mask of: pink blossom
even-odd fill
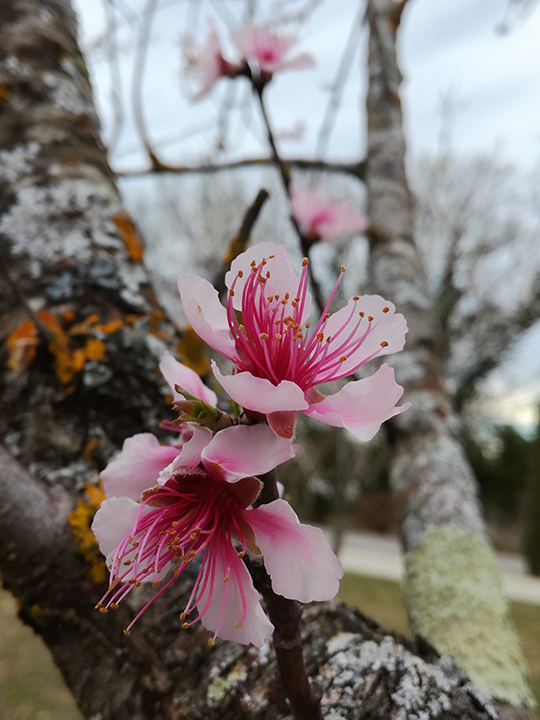
[[[107,498],[97,512],[92,526],[110,570],[110,588],[98,605],[103,613],[116,606],[135,587],[150,581],[157,588],[173,566],[171,576],[162,588],[141,610],[126,629],[126,633],[152,602],[200,556],[201,562],[191,595],[181,616],[184,628],[200,620],[213,634],[212,645],[216,636],[260,647],[274,628],[263,612],[250,576],[242,559],[247,552],[262,556],[276,593],[302,602],[331,599],[336,594],[343,571],[339,562],[329,548],[321,530],[301,524],[287,501],[280,499],[255,509],[251,507],[263,486],[256,477],[294,456],[297,446],[276,436],[267,425],[252,426],[232,426],[214,434],[207,428],[194,426],[192,436],[175,460],[162,474],[157,484],[143,491],[139,502],[130,499],[138,493],[138,483],[128,491],[129,476],[125,478],[127,496]],[[124,448],[123,452],[135,454],[135,445]]]
[[[296,412],[300,411],[330,425],[346,428],[360,440],[370,440],[384,421],[408,409],[409,405],[395,406],[404,391],[395,381],[393,369],[385,364],[372,376],[352,382],[326,398],[315,388],[320,384],[342,379],[354,373],[371,359],[402,350],[407,329],[405,318],[395,312],[394,306],[379,296],[355,296],[340,310],[331,315],[329,308],[341,281],[342,273],[338,279],[322,315],[312,328],[308,319],[311,311],[311,297],[308,291],[308,260],[304,259],[300,281],[289,264],[284,246],[264,243],[250,248],[234,260],[225,279],[229,290],[227,308],[222,307],[215,289],[205,279],[186,274],[179,275],[179,289],[187,320],[203,340],[234,363],[234,374],[225,376],[213,362],[213,373],[230,397],[246,409],[267,415],[267,420],[277,434],[289,438],[293,435]]]
[[[206,44],[197,46],[189,36],[184,39],[184,71],[188,74],[194,75],[199,83],[199,89],[191,97],[192,102],[197,102],[209,94],[217,80],[221,77],[232,77],[237,72],[238,68],[227,61],[223,56],[219,36],[214,23],[209,23],[209,30]]]
[[[331,239],[339,235],[355,232],[364,232],[370,223],[367,218],[357,214],[353,207],[348,203],[329,200],[314,192],[307,191],[296,186],[291,189],[291,213],[300,226],[304,234],[313,241]]]
[[[287,55],[292,46],[296,43],[297,39],[295,35],[280,36],[270,31],[267,27],[259,26],[244,26],[231,33],[232,40],[245,61],[250,65],[254,65],[259,74],[266,74],[271,75],[276,72],[286,70],[311,68],[315,65],[313,56],[304,52],[287,59]]]

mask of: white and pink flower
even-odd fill
[[[306,237],[313,242],[320,240],[330,240],[338,236],[354,232],[363,232],[370,226],[367,218],[358,214],[349,203],[329,200],[314,192],[305,190],[295,185],[291,190],[290,199],[291,212]]]
[[[206,44],[198,45],[189,37],[185,37],[183,43],[184,69],[185,74],[194,76],[198,84],[198,89],[191,97],[191,102],[197,102],[208,95],[219,78],[224,77],[233,77],[237,72],[239,68],[229,62],[224,58],[218,33],[214,24],[210,22]]]
[[[169,467],[165,468],[168,458],[162,454],[160,475],[155,455],[152,459],[153,478],[142,492],[139,503],[132,498],[140,495],[140,477],[134,478],[128,470],[139,462],[140,454],[136,444],[124,444],[124,465],[112,464],[106,469],[108,498],[97,512],[92,528],[107,559],[111,580],[109,590],[98,605],[103,612],[115,607],[132,589],[144,582],[152,582],[156,589],[172,568],[171,577],[128,626],[127,633],[153,600],[181,575],[198,556],[202,560],[190,598],[180,618],[186,628],[199,621],[215,636],[260,647],[274,628],[263,612],[249,573],[242,559],[247,552],[262,556],[275,592],[298,601],[329,600],[336,594],[343,571],[338,560],[329,548],[321,530],[301,524],[289,504],[281,498],[258,508],[252,508],[262,485],[256,477],[294,456],[296,446],[278,437],[264,424],[252,426],[232,426],[214,434],[207,428],[193,425],[193,433]]]
[[[315,63],[313,56],[305,51],[292,57],[288,57],[290,49],[296,44],[297,39],[295,35],[281,36],[276,34],[266,27],[262,26],[244,26],[231,33],[231,38],[242,57],[259,76],[266,74],[270,76],[279,71],[305,69],[313,67]]]
[[[331,314],[329,309],[342,277],[338,279],[324,311],[312,328],[310,322],[311,296],[308,290],[308,260],[304,259],[300,281],[290,266],[284,246],[271,243],[261,243],[250,248],[234,260],[225,279],[229,291],[226,309],[221,305],[217,292],[205,279],[184,273],[179,276],[179,290],[187,320],[204,341],[234,363],[234,374],[224,375],[213,361],[213,374],[232,399],[248,410],[266,415],[269,424],[280,437],[292,438],[297,410],[331,426],[346,428],[360,440],[371,440],[384,421],[408,409],[409,403],[396,406],[404,390],[395,382],[393,369],[384,363],[373,376],[349,383],[336,393],[325,397],[315,387],[319,385],[344,378],[352,374],[370,360],[403,349],[407,328],[404,316],[396,313],[394,306],[379,296],[355,296],[340,310]]]

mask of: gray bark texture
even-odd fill
[[[445,381],[436,349],[436,333],[421,261],[413,237],[413,207],[405,170],[406,147],[400,98],[401,75],[396,58],[396,42],[400,16],[406,3],[389,0],[368,0],[367,16],[370,30],[368,67],[369,79],[367,102],[368,140],[366,176],[371,252],[371,275],[374,289],[393,302],[406,317],[409,329],[405,350],[393,358],[397,379],[406,388],[405,398],[413,403],[410,410],[394,419],[390,425],[392,452],[391,477],[394,489],[403,502],[401,536],[406,562],[405,591],[413,630],[442,652],[457,656],[474,679],[492,696],[499,697],[515,707],[532,705],[522,652],[501,591],[499,575],[478,502],[476,481],[459,442],[459,427],[445,392]]]
[[[163,314],[150,287],[133,225],[121,208],[100,135],[85,64],[77,46],[75,18],[69,0],[2,0],[0,7],[0,253],[3,279],[0,287],[0,569],[3,584],[18,600],[21,618],[45,641],[85,717],[103,720],[193,720],[210,717],[239,720],[291,718],[291,712],[280,682],[271,643],[258,650],[220,641],[211,649],[202,626],[182,632],[179,617],[191,588],[187,572],[150,607],[127,638],[122,631],[153,590],[139,587],[119,609],[102,615],[93,608],[106,588],[104,565],[88,527],[95,507],[98,472],[126,437],[137,432],[154,431],[167,414],[166,389],[156,369],[163,349],[177,341],[175,329]],[[495,708],[453,659],[441,658],[429,645],[390,635],[359,613],[337,602],[305,608],[302,627],[306,666],[326,718],[388,720],[428,719],[485,720],[498,717]]]

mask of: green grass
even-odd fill
[[[389,630],[395,630],[406,635],[410,635],[406,613],[403,607],[400,585],[393,581],[350,574],[346,574],[341,582],[339,598],[351,605],[357,607]],[[530,668],[531,687],[540,708],[540,606],[526,603],[510,602],[510,611],[520,637],[523,650]]]
[[[30,628],[22,624],[17,618],[15,602],[10,594],[0,590],[0,718],[7,720],[82,720],[71,695],[64,683],[60,673],[54,664],[50,654],[44,643],[38,638]]]
[[[51,658],[49,651],[40,639],[17,619],[15,603],[8,593],[0,591],[0,718],[12,720],[82,720],[73,700]],[[403,607],[400,586],[396,582],[375,578],[346,574],[342,581],[339,598],[356,607],[388,629],[405,634],[409,633],[406,613]],[[540,606],[512,602],[511,612],[520,635],[524,652],[530,665],[533,690],[540,705]]]

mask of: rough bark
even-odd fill
[[[370,233],[372,277],[376,291],[393,301],[407,319],[409,330],[405,351],[394,358],[398,381],[406,387],[406,398],[412,402],[411,410],[397,418],[391,427],[393,487],[404,500],[401,534],[406,560],[406,596],[414,630],[443,652],[458,657],[478,684],[491,695],[518,707],[533,702],[527,686],[524,659],[502,595],[494,554],[489,544],[479,505],[475,479],[459,443],[457,428],[445,391],[443,374],[436,352],[432,311],[413,234],[413,210],[405,169],[405,143],[400,96],[401,77],[396,58],[396,35],[398,24],[393,16],[397,4],[389,0],[368,0],[369,30],[368,144],[366,178],[369,216],[373,225]]]
[[[143,266],[141,248],[129,218],[122,212],[100,137],[84,62],[77,47],[75,21],[69,0],[4,0],[0,5],[0,148],[3,170],[0,180],[0,249],[6,281],[0,284],[0,425],[5,449],[0,448],[0,569],[4,586],[18,598],[21,618],[46,642],[84,716],[105,720],[200,719],[271,720],[291,718],[270,644],[258,650],[220,641],[210,649],[203,627],[181,632],[179,614],[190,590],[189,570],[147,610],[127,639],[121,631],[153,590],[141,587],[117,610],[104,615],[93,608],[105,589],[104,566],[88,527],[97,502],[96,474],[127,435],[155,429],[166,412],[166,389],[155,370],[165,342],[176,340],[174,329],[158,307]],[[308,673],[320,690],[324,715],[330,718],[397,720],[418,717],[478,720],[497,717],[493,707],[454,661],[442,659],[428,646],[419,647],[387,634],[359,613],[337,603],[309,607],[304,611],[303,636]]]

